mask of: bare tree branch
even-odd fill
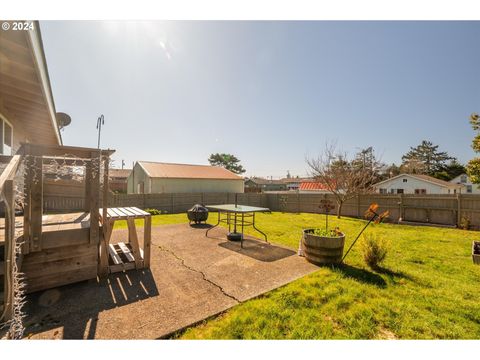
[[[310,175],[323,184],[335,197],[338,207],[337,217],[340,217],[344,202],[359,195],[373,192],[372,184],[375,183],[379,171],[383,165],[374,156],[373,148],[368,148],[360,153],[353,159],[349,159],[347,153],[337,149],[336,143],[330,144],[327,143],[322,153],[316,158],[305,159],[310,169]],[[366,156],[366,152],[369,152],[368,162]]]

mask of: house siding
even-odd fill
[[[456,177],[450,181],[453,184],[463,185],[462,193],[464,194],[480,194],[480,185],[478,184],[473,184],[467,175],[466,183],[461,181],[461,177],[465,175],[466,174],[463,174]],[[467,190],[467,186],[471,186],[471,190],[473,190],[469,193]]]
[[[384,188],[389,195],[393,189],[396,194],[398,189],[403,189],[405,194],[415,194],[415,189],[425,189],[427,194],[449,194],[449,188],[425,181],[408,176],[402,176],[385,182],[381,184],[377,184],[375,187],[377,193],[381,191],[379,190]],[[450,194],[454,193],[454,189],[450,189]],[[407,182],[402,181],[406,178]]]
[[[243,193],[244,191],[243,180],[203,179],[187,179],[153,178],[152,181],[152,186],[151,193],[200,193],[215,192],[238,193]]]
[[[142,183],[143,183],[146,188],[146,185],[148,177],[148,176],[142,166],[137,163],[134,166],[132,171],[129,176],[127,180],[127,193],[138,193],[138,185]],[[147,193],[147,189],[145,188],[145,193],[146,191]]]
[[[0,117],[8,122],[12,126],[13,134],[13,154],[21,147],[21,143],[37,143],[35,138],[30,136],[25,130],[23,123],[17,121],[15,116],[10,114],[8,110],[4,109],[0,109]],[[50,145],[56,145],[58,144],[55,140],[47,144]]]

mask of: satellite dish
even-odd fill
[[[71,123],[71,117],[67,114],[62,112],[58,112],[57,114],[56,112],[56,118],[57,124],[60,130],[67,126]]]

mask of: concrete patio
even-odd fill
[[[315,271],[317,267],[297,256],[294,250],[250,238],[245,240],[243,250],[238,242],[227,242],[225,228],[215,228],[205,237],[206,226],[192,227],[187,224],[153,227],[151,269],[112,274],[105,280],[83,282],[29,295],[25,308],[27,315],[25,322],[27,328],[25,334],[28,338],[45,339],[150,339],[167,337],[174,332],[224,311],[242,302],[279,287]],[[127,230],[115,230],[113,236],[114,241],[126,241]]]

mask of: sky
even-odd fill
[[[106,118],[101,135],[101,147],[115,149],[114,166],[119,168],[123,159],[128,168],[136,160],[198,164],[207,164],[210,153],[232,153],[240,159],[247,176],[284,177],[288,171],[295,177],[309,174],[305,159],[318,157],[326,143],[333,143],[352,156],[360,149],[372,146],[385,163],[401,163],[401,156],[424,139],[431,141],[463,163],[475,156],[470,146],[474,133],[467,119],[472,112],[480,112],[480,22],[425,22],[311,21],[307,22],[209,21],[41,21],[40,25],[56,109],[71,115],[72,123],[62,131],[64,145],[97,147],[96,122],[101,113]]]

